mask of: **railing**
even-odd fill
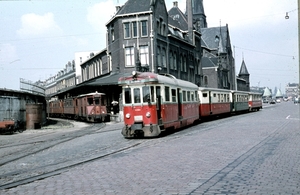
[[[20,90],[25,91],[31,93],[40,95],[45,96],[45,87],[43,85],[36,82],[36,83],[31,82],[33,81],[26,80],[22,78],[20,78]]]

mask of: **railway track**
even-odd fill
[[[0,164],[1,168],[0,175],[0,189],[5,189],[9,186],[16,186],[27,181],[34,181],[34,179],[42,178],[46,175],[52,175],[58,172],[61,172],[69,168],[95,160],[106,156],[110,154],[109,152],[99,154],[91,158],[87,157],[92,152],[89,152],[81,158],[75,155],[71,155],[65,158],[59,158],[56,162],[56,160],[49,161],[48,163],[41,163],[41,165],[37,165],[30,167],[26,167],[26,163],[22,163],[35,156],[43,156],[43,153],[46,153],[61,145],[69,145],[79,139],[82,139],[86,136],[92,136],[110,132],[119,131],[119,129],[110,129],[106,130],[103,128],[107,125],[103,123],[90,125],[78,131],[69,132],[56,136],[51,133],[43,136],[35,136],[32,141],[25,139],[13,144],[5,144],[0,147],[2,151],[0,157]],[[96,152],[108,150],[109,147],[101,147]],[[116,148],[115,151],[119,151]],[[111,152],[112,155],[115,152]],[[74,160],[76,158],[79,160]]]
[[[44,138],[41,140],[26,141],[22,143],[23,142],[16,144],[9,144],[1,146],[0,145],[0,149],[9,149],[15,147],[22,146],[26,146],[26,147],[18,151],[14,150],[10,150],[7,154],[1,155],[0,166],[2,166],[13,161],[17,160],[30,155],[33,155],[47,149],[49,149],[57,145],[57,144],[61,144],[75,139],[84,136],[97,133],[103,133],[98,129],[104,128],[102,127],[106,125],[101,123],[101,124],[96,125],[98,126],[92,125],[95,127],[90,128],[90,126],[81,130],[82,131],[71,132],[67,133],[62,136],[49,139]]]
[[[50,171],[46,171],[37,175],[31,176],[22,179],[16,180],[18,181],[9,182],[0,185],[0,190],[7,189],[30,183],[37,180],[45,179],[45,178],[60,174],[68,170],[73,167],[81,165],[110,156],[114,154],[119,153],[124,151],[135,147],[139,145],[141,143],[136,143],[129,146],[122,148],[119,149],[115,151],[91,158],[80,161],[76,163],[70,164],[69,165],[60,167]],[[15,175],[18,173],[11,173],[8,175],[4,175],[7,176],[11,175]],[[1,180],[2,178],[3,176],[1,176]],[[42,169],[43,167],[39,168]]]

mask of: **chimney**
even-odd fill
[[[176,1],[173,2],[173,7],[178,7],[178,2]]]
[[[187,5],[187,10],[186,10],[188,18],[188,35],[191,42],[193,42],[193,15],[192,4],[192,0],[188,0],[186,1]]]

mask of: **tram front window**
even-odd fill
[[[88,105],[93,105],[93,98],[88,98],[87,101]]]
[[[100,97],[99,99],[98,97],[94,99],[95,101],[95,105],[99,105],[100,101],[99,102]]]
[[[143,103],[155,102],[154,93],[154,86],[143,86],[142,90],[143,92],[142,96],[143,98]]]
[[[143,86],[142,90],[143,92],[143,102],[150,102],[150,91],[149,86]]]
[[[138,103],[144,103],[155,102],[154,93],[154,87],[152,86],[142,86],[144,87],[132,88],[124,88],[123,92],[124,94],[124,102],[125,104]]]
[[[140,88],[135,88],[133,89],[134,95],[134,103],[141,103],[140,92]]]

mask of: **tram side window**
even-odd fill
[[[140,88],[134,88],[134,103],[141,103],[140,92]]]
[[[203,97],[206,98],[208,96],[207,93],[203,93]]]
[[[125,100],[125,104],[131,103],[131,89],[129,88],[125,88],[124,90]]]
[[[194,101],[194,92],[191,92],[191,101]]]
[[[174,89],[170,90],[172,91],[172,102],[176,102],[176,90]]]
[[[190,97],[191,99],[190,91],[187,91],[187,101],[191,101],[191,100]]]
[[[185,103],[186,99],[186,91],[183,91],[182,95],[183,93],[182,97],[183,95],[183,100]]]
[[[165,87],[165,101],[170,101],[170,88],[169,87]]]

